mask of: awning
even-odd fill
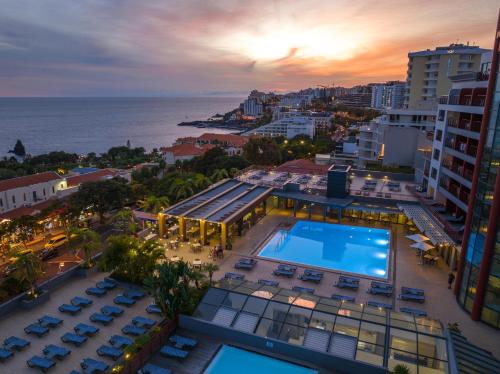
[[[406,236],[407,238],[416,242],[423,242],[431,240],[427,237],[423,235],[419,234],[412,234],[414,235],[410,235]]]
[[[434,248],[436,248],[435,247],[429,244],[423,242],[419,242],[412,245],[410,246],[413,248],[414,248],[418,249],[423,252],[426,252]]]

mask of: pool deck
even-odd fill
[[[72,370],[81,371],[80,362],[85,358],[93,358],[107,363],[112,367],[113,363],[111,359],[97,356],[96,350],[103,344],[109,345],[108,340],[114,334],[125,336],[120,330],[124,326],[130,322],[133,317],[140,315],[159,321],[158,315],[149,315],[144,309],[152,302],[151,297],[147,296],[140,300],[133,306],[129,308],[120,306],[124,309],[124,313],[107,326],[90,322],[89,317],[92,313],[99,312],[104,305],[115,305],[112,299],[124,290],[118,287],[110,291],[101,298],[85,295],[85,289],[94,285],[108,274],[100,273],[94,273],[86,278],[81,279],[75,278],[51,293],[51,297],[49,301],[29,311],[17,311],[8,315],[0,320],[0,341],[13,335],[31,341],[31,345],[20,352],[15,352],[13,357],[4,363],[0,363],[0,374],[10,374],[35,373],[35,370],[28,368],[26,361],[34,355],[43,356],[42,351],[46,345],[53,344],[68,348],[73,352],[61,361],[56,360],[56,366],[49,372],[60,373],[68,373]],[[84,323],[97,326],[101,330],[94,336],[89,338],[82,346],[78,347],[61,342],[60,337],[67,332],[74,332],[73,327],[79,323]],[[46,314],[59,318],[64,320],[62,325],[50,330],[48,334],[40,338],[25,334],[24,328]],[[58,306],[64,303],[69,303],[74,296],[82,296],[93,300],[93,304],[74,316],[58,312]]]

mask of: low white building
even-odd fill
[[[247,136],[256,135],[272,137],[277,137],[282,136],[288,139],[291,139],[299,135],[305,135],[313,138],[315,134],[315,125],[313,119],[310,117],[291,117],[289,118],[284,118],[270,123],[244,133],[243,135]]]
[[[178,161],[185,161],[193,159],[195,157],[203,155],[207,151],[215,146],[208,144],[201,146],[185,143],[182,144],[177,144],[170,147],[165,147],[160,149],[164,160],[167,165],[174,165]]]

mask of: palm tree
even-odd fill
[[[101,244],[101,239],[100,235],[96,232],[92,230],[80,229],[75,229],[72,234],[73,238],[77,239],[82,241],[81,247],[84,253],[84,266],[89,268],[92,264],[91,262],[92,260],[92,256],[93,252],[99,248]]]
[[[29,285],[29,294],[34,294],[38,277],[42,274],[42,264],[40,259],[33,253],[29,252],[17,256],[16,265],[16,269],[13,274],[14,278],[20,283]]]
[[[206,263],[203,268],[204,271],[208,274],[210,285],[212,285],[213,274],[219,270],[219,266],[217,264],[213,263]]]
[[[180,200],[184,199],[193,195],[194,193],[194,187],[193,183],[189,179],[185,180],[178,178],[173,181],[168,193],[174,195],[177,201]]]
[[[128,209],[122,209],[113,217],[112,221],[115,226],[122,231],[128,234],[132,234],[137,230],[137,226],[135,222],[132,210]]]
[[[150,212],[156,214],[162,211],[167,208],[170,204],[168,197],[164,196],[160,196],[149,195],[151,196],[147,196],[144,200],[139,201],[139,206],[140,204],[141,208],[148,212]]]
[[[227,170],[225,169],[215,169],[210,177],[210,178],[213,182],[217,182],[221,180],[229,177],[229,174]]]
[[[229,174],[232,177],[236,176],[236,175],[240,170],[238,168],[232,167],[231,169],[230,167]]]

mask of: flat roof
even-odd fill
[[[355,200],[351,199],[331,198],[322,195],[318,195],[308,194],[300,192],[290,192],[276,191],[276,190],[272,192],[272,195],[284,198],[287,198],[307,202],[334,207],[341,208],[345,208],[351,204]]]

